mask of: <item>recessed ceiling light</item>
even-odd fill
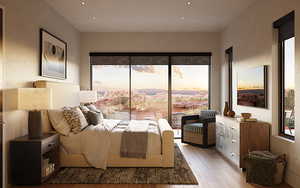
[[[184,17],[180,17],[181,20],[184,20],[186,18]]]
[[[94,20],[96,20],[96,17],[94,16],[91,18]]]
[[[190,2],[189,0],[186,4],[187,6],[191,6],[192,4],[191,0]]]
[[[86,3],[85,1],[81,1],[81,5],[83,6],[87,4]]]

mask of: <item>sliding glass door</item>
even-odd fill
[[[159,120],[157,119],[163,118],[168,119],[168,65],[132,65],[131,68],[131,119],[135,119],[139,120],[144,119]]]
[[[129,90],[130,82],[130,71],[129,58],[120,56],[121,57],[114,57],[108,56],[97,59],[97,62],[101,62],[99,64],[91,66],[91,70],[92,78],[93,82],[92,83],[93,90],[96,90],[98,94],[98,100],[95,105],[102,111],[107,119],[115,119],[130,120],[130,100],[129,102],[130,94]]]
[[[172,65],[172,127],[176,129],[181,129],[181,116],[187,115],[198,114],[201,110],[205,110],[209,108],[209,65]]]
[[[156,120],[163,118],[169,120],[172,128],[180,130],[181,126],[181,117],[184,115],[198,114],[201,110],[209,108],[209,98],[210,54],[185,56],[176,54],[164,55],[149,55],[141,56],[137,54],[120,55],[120,54],[108,56],[104,54],[91,55],[91,88],[98,91],[98,100],[96,104],[109,119],[123,119],[121,120],[135,119],[139,120],[146,119]]]

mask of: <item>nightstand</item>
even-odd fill
[[[60,166],[59,159],[59,135],[50,133],[49,134],[45,134],[39,139],[29,139],[28,136],[20,137],[10,142],[10,158],[12,183],[16,185],[32,185],[41,184],[58,171]]]

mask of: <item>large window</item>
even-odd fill
[[[280,135],[294,140],[295,134],[295,115],[294,110],[295,112],[295,45],[294,22],[294,11],[274,23],[274,27],[278,29],[279,53],[279,120],[280,128],[279,126]]]
[[[172,126],[175,128],[181,128],[181,117],[184,115],[189,115],[198,114],[202,110],[207,110],[209,107],[209,65],[173,65],[172,68]]]
[[[161,118],[168,119],[174,129],[181,129],[181,118],[183,115],[198,114],[201,110],[209,108],[210,58],[210,53],[200,54],[185,54],[181,55],[177,54],[152,54],[154,55],[145,54],[141,55],[137,54],[106,54],[99,53],[95,54],[91,54],[91,87],[98,92],[98,100],[96,104],[103,112],[108,119],[152,119],[156,120]]]

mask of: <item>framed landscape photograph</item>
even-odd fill
[[[40,76],[58,79],[66,79],[67,77],[67,43],[52,34],[47,31],[43,29],[40,29]]]
[[[240,71],[238,73],[238,79],[237,100],[238,98],[237,104],[239,105],[255,107],[264,108],[268,108],[267,93],[267,85],[268,67],[266,66],[259,66],[261,67],[257,67]]]

